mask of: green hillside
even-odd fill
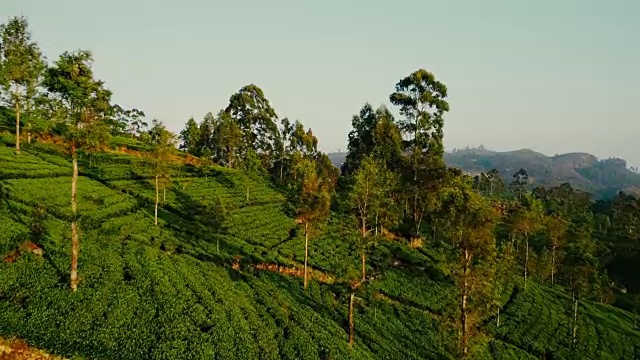
[[[0,207],[0,254],[7,254],[31,240],[44,250],[41,256],[24,250],[12,260],[0,262],[0,336],[21,338],[33,345],[58,355],[105,359],[175,359],[179,358],[228,359],[442,359],[451,358],[456,337],[444,313],[455,304],[450,280],[443,274],[438,248],[413,249],[397,242],[383,241],[370,256],[369,272],[376,279],[358,295],[355,313],[355,346],[348,349],[348,287],[345,280],[358,271],[359,260],[352,233],[339,217],[334,218],[311,243],[309,262],[316,276],[305,291],[300,277],[253,268],[260,262],[300,268],[305,248],[301,235],[296,233],[294,220],[285,212],[285,194],[263,180],[250,178],[237,171],[218,167],[205,177],[187,165],[174,165],[159,216],[160,226],[153,226],[153,186],[140,158],[128,155],[104,154],[81,158],[78,190],[81,234],[80,289],[76,294],[68,291],[70,219],[70,165],[52,145],[32,144],[17,158],[11,146],[0,146],[2,203]],[[582,303],[577,347],[571,347],[571,300],[565,292],[537,285],[524,292],[518,284],[502,295],[501,325],[496,330],[494,317],[486,317],[474,358],[499,359],[551,358],[558,359],[638,359],[640,348],[640,334],[630,313],[590,302]],[[33,228],[40,226],[42,234],[35,238]]]
[[[13,16],[0,26],[0,327],[0,358],[5,358],[5,346],[44,351],[56,356],[90,359],[640,359],[640,332],[636,326],[640,309],[640,199],[619,190],[631,189],[639,177],[620,160],[600,161],[586,154],[568,154],[550,159],[527,149],[503,155],[481,149],[463,166],[454,166],[444,151],[444,121],[450,109],[447,86],[422,67],[389,86],[392,109],[366,104],[352,117],[347,149],[339,170],[319,147],[319,140],[312,129],[275,111],[262,88],[250,82],[231,94],[224,108],[187,120],[178,134],[140,109],[116,104],[107,82],[96,77],[92,51],[77,49],[49,59],[32,36],[27,17]],[[469,177],[467,165],[483,173]],[[597,202],[585,189],[602,196]],[[518,171],[507,183],[502,178]]]

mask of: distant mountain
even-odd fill
[[[596,157],[587,153],[570,153],[552,156],[547,156],[530,149],[526,149],[504,152],[499,152],[480,147],[474,148],[459,149],[445,154],[445,161],[449,166],[459,168],[465,172],[473,175],[489,171],[495,168],[502,174],[508,184],[511,180],[512,175],[523,167],[528,173],[532,186],[555,186],[568,182],[575,188],[593,193],[597,197],[607,197],[615,195],[619,191],[623,191],[633,194],[640,195],[640,174],[629,169],[625,160],[614,158],[600,160]],[[335,166],[340,166],[346,157],[346,153],[333,153],[328,155]]]

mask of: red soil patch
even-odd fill
[[[38,245],[30,241],[27,241],[20,245],[18,249],[10,250],[2,259],[7,263],[12,263],[16,261],[21,255],[25,253],[30,252],[38,256],[42,256],[44,252],[42,248]]]
[[[0,337],[0,360],[42,360],[46,359],[53,360],[63,360],[63,358],[45,353],[44,351],[38,350],[28,346],[28,344],[20,340],[5,340]]]

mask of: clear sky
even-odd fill
[[[502,1],[350,0],[246,0],[242,1],[172,0],[0,0],[0,18],[23,14],[29,18],[34,36],[50,61],[65,50],[88,49],[94,52],[96,73],[114,93],[114,102],[143,109],[152,118],[159,118],[177,132],[191,115],[198,119],[225,106],[230,95],[244,85],[253,82],[263,89],[279,116],[299,120],[314,130],[324,151],[345,150],[351,118],[366,101],[375,106],[386,104],[397,80],[419,68],[426,68],[448,87],[451,110],[445,119],[445,148],[483,145],[496,150],[530,148],[548,154],[583,151],[602,157],[617,156],[628,160],[631,165],[640,165],[640,148],[636,142],[640,135],[640,1],[634,0],[506,0]]]

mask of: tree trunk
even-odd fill
[[[26,105],[27,125],[27,140],[30,145],[31,142],[31,112],[30,97],[28,94],[26,97]]]
[[[376,210],[375,225],[375,235],[378,236],[378,216],[379,216],[377,211]]]
[[[349,346],[352,347],[354,342],[354,327],[353,313],[354,293],[351,293],[350,298],[349,307],[349,311],[348,315],[349,319]]]
[[[365,282],[366,278],[366,259],[365,261],[366,254],[364,249],[363,248],[362,259],[362,282]]]
[[[362,217],[362,227],[361,231],[362,235],[362,243],[363,241],[362,248],[362,282],[364,282],[366,278],[365,258],[366,244],[366,225],[365,218],[366,220],[366,215]]]
[[[469,267],[470,261],[470,256],[469,252],[466,248],[464,252],[463,277],[463,285],[461,303],[461,344],[462,356],[466,358],[468,354],[468,332],[467,325],[468,327],[467,316],[467,301],[469,289],[468,278]]]
[[[524,289],[526,292],[527,286],[527,274],[528,262],[529,254],[528,237],[525,237],[525,248],[526,246],[525,253],[524,273]]]
[[[155,182],[155,188],[156,192],[155,203],[155,214],[154,221],[155,225],[158,225],[158,207],[159,197],[158,180],[158,176],[156,173]]]
[[[20,151],[20,109],[18,95],[19,97],[18,86],[19,85],[16,85],[15,90],[15,102],[16,124],[16,151],[19,155]]]
[[[73,170],[71,190],[71,197],[72,219],[71,227],[72,237],[70,284],[72,292],[77,292],[78,274],[77,275],[79,244],[78,237],[77,210],[77,191],[78,169],[77,155],[76,151],[75,144],[72,144],[72,162]]]
[[[497,313],[497,317],[496,328],[499,328],[500,322],[500,307],[498,307]]]
[[[306,290],[308,283],[308,222],[305,222],[305,250],[304,271],[304,287]]]
[[[575,347],[577,334],[577,320],[578,304],[578,300],[577,296],[573,295],[574,299],[574,311],[573,322],[572,341],[572,347]]]
[[[551,278],[552,288],[554,285],[555,265],[556,249],[556,248],[557,247],[553,246],[552,251],[552,265],[551,274]]]
[[[249,187],[247,187],[246,200],[248,203],[249,201]]]
[[[163,186],[163,205],[166,201],[166,186],[167,185]]]

